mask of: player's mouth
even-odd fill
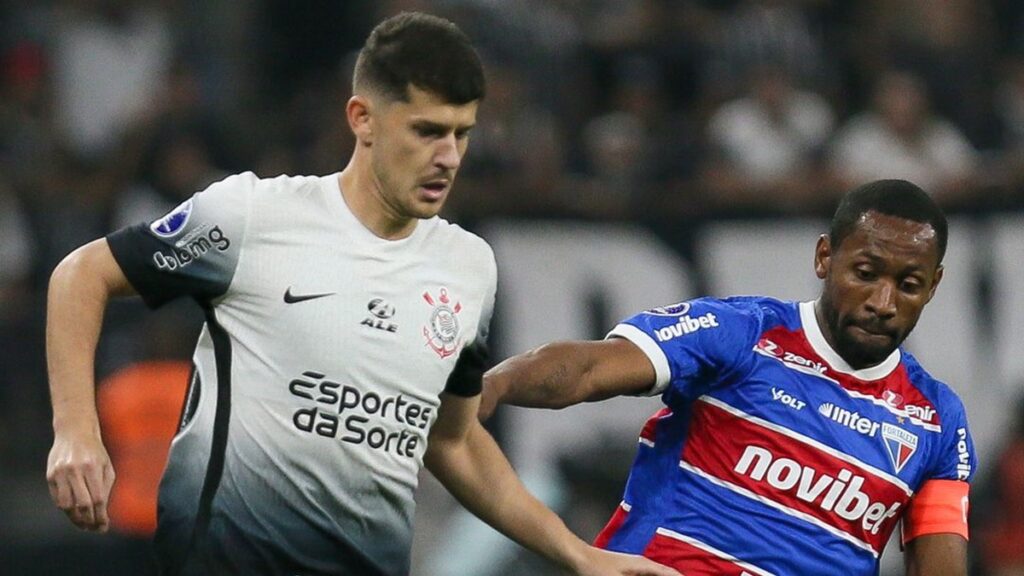
[[[422,195],[426,200],[434,202],[443,199],[450,186],[450,180],[446,179],[437,179],[435,180],[431,180],[421,184],[420,189]]]
[[[879,341],[883,340],[887,342],[895,341],[896,337],[893,331],[880,327],[867,324],[862,324],[852,323],[850,328],[857,332],[864,337],[872,340]]]

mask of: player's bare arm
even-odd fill
[[[447,393],[443,395],[438,419],[430,433],[428,450],[425,455],[425,465],[466,508],[513,540],[547,558],[570,569],[577,574],[590,576],[641,575],[663,576],[676,575],[676,571],[640,557],[612,553],[589,546],[569,531],[561,520],[526,490],[491,436],[476,419],[480,396],[465,398]]]
[[[551,343],[508,359],[485,373],[480,417],[485,420],[500,402],[519,406],[557,409],[584,402],[598,401],[621,395],[640,394],[650,389],[655,381],[655,370],[647,356],[632,342],[619,337],[600,341],[571,341]]]
[[[918,537],[907,543],[904,556],[907,576],[967,576],[967,542],[962,536],[955,534],[933,534]]]
[[[48,291],[46,342],[55,439],[47,462],[47,479],[52,500],[81,529],[105,532],[109,526],[107,502],[114,479],[114,472],[101,438],[95,403],[94,356],[105,309],[110,296],[131,294],[133,290],[114,258],[105,240],[100,239],[80,247],[64,259],[53,272]]]

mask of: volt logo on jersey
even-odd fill
[[[193,206],[193,202],[190,198],[178,206],[165,216],[155,221],[150,225],[150,229],[157,235],[161,237],[168,238],[173,237],[183,230],[190,216]]]
[[[914,434],[907,431],[895,425],[888,423],[882,423],[882,435],[888,454],[896,472],[899,473],[916,450],[918,443],[918,437]]]

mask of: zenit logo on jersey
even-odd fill
[[[178,206],[165,216],[155,221],[150,225],[150,229],[157,235],[164,238],[170,238],[182,231],[189,219],[193,206],[193,200],[190,198]]]
[[[895,470],[898,474],[917,449],[918,441],[918,436],[890,423],[883,423],[882,428],[882,437]]]

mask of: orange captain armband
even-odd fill
[[[957,534],[968,540],[968,526],[967,521],[969,505],[969,484],[963,481],[934,479],[926,481],[913,497],[903,517],[902,530],[902,543],[904,544],[920,536],[947,533]]]

